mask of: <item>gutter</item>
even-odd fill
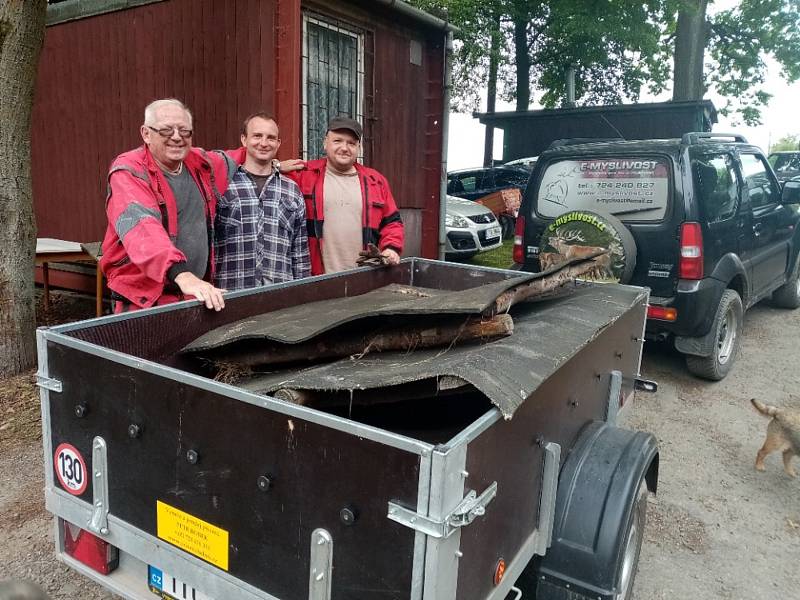
[[[433,28],[443,30],[449,32],[457,32],[460,30],[448,22],[432,15],[401,0],[377,0],[377,3],[397,12],[413,20],[420,22]]]

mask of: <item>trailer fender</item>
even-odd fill
[[[563,467],[559,479],[552,545],[537,567],[537,599],[589,597],[596,599],[630,597],[619,587],[626,558],[623,554],[630,543],[628,538],[635,510],[646,510],[643,481],[651,494],[656,492],[658,472],[658,443],[652,434],[627,430],[597,421],[590,424],[584,429]],[[632,588],[632,578],[638,562],[637,546],[630,576],[628,588]],[[641,537],[633,543],[641,544]]]

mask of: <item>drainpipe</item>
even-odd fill
[[[453,33],[450,29],[447,33],[444,54],[443,110],[442,121],[442,148],[440,182],[439,230],[439,260],[445,260],[446,232],[445,222],[447,199],[447,159],[449,128],[449,114],[452,76]]]

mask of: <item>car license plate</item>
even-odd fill
[[[212,599],[185,583],[153,566],[148,566],[148,586],[151,592],[166,600],[212,600]]]
[[[501,229],[499,226],[495,226],[490,228],[487,230],[487,238],[491,238],[500,237],[501,233]]]

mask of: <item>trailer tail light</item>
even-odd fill
[[[676,321],[678,314],[677,309],[670,307],[664,307],[651,305],[647,305],[647,318],[672,322]]]
[[[681,225],[680,234],[680,245],[679,278],[683,279],[696,280],[702,279],[704,274],[703,267],[703,242],[700,224],[696,222],[686,222]]]
[[[506,561],[501,557],[498,561],[494,575],[493,582],[495,586],[498,586],[501,582],[505,574],[506,568]]]
[[[102,574],[107,575],[116,569],[119,563],[119,552],[118,548],[99,538],[91,533],[63,520],[62,524],[64,528],[64,549],[66,554],[85,565]]]
[[[524,245],[524,237],[525,219],[522,215],[518,215],[516,219],[513,252],[513,261],[518,264],[523,264],[525,260]]]

